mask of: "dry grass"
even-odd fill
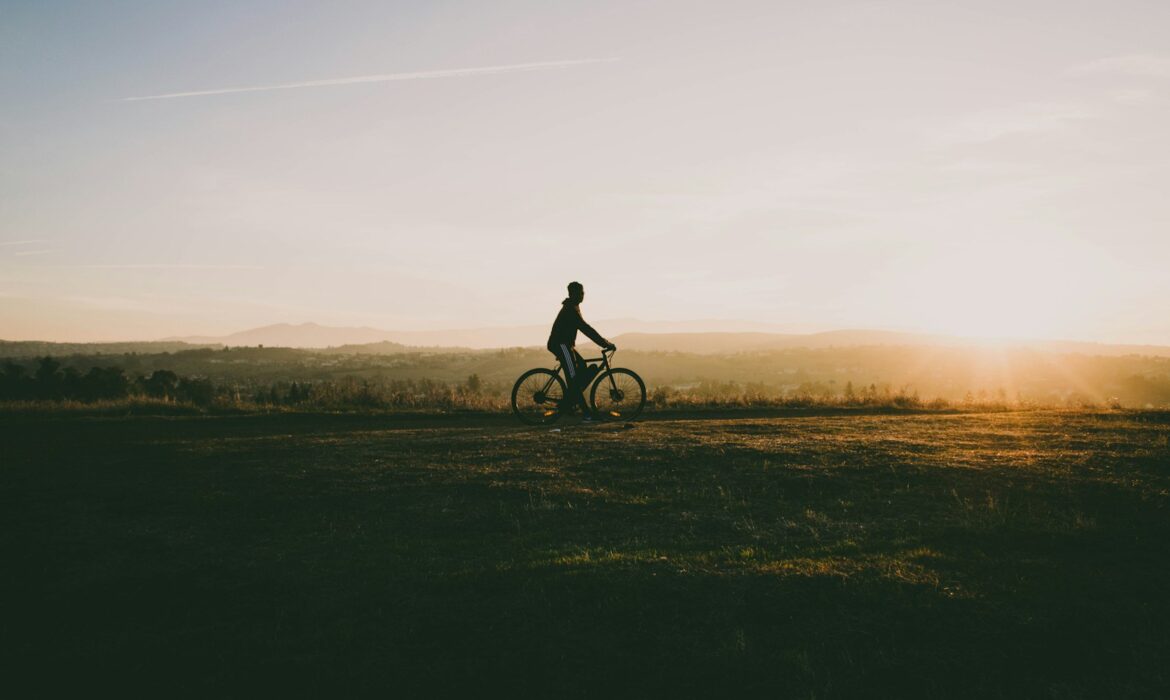
[[[23,601],[7,618],[4,659],[38,679],[39,690],[169,687],[192,693],[630,695],[1156,697],[1169,693],[1166,582],[1170,571],[1170,416],[1164,413],[1028,412],[829,415],[692,419],[674,412],[633,425],[559,426],[559,430],[517,428],[507,416],[397,417],[389,414],[108,417],[63,413],[54,418],[8,414],[0,424],[5,453],[0,509],[4,515],[5,599]]]

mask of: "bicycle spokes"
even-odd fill
[[[532,424],[541,424],[555,421],[559,414],[560,407],[564,400],[565,390],[564,384],[558,376],[545,369],[533,369],[521,376],[514,386],[512,394],[512,409],[522,421]]]
[[[644,402],[644,390],[643,385],[638,378],[627,370],[618,369],[607,373],[600,381],[593,394],[593,400],[596,408],[600,411],[615,417],[621,417],[629,413],[636,414],[640,411]]]

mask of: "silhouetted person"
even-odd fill
[[[568,381],[568,385],[563,410],[568,411],[575,405],[580,405],[585,421],[592,421],[594,418],[583,396],[584,387],[580,381],[582,373],[586,366],[582,357],[575,349],[575,341],[579,330],[601,347],[612,350],[616,347],[601,335],[583,319],[579,307],[584,298],[584,289],[580,283],[575,281],[568,284],[568,297],[562,303],[562,307],[553,324],[547,347],[549,351],[555,355],[563,367]]]

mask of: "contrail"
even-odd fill
[[[263,266],[247,265],[220,265],[188,264],[68,264],[56,265],[39,266],[47,268],[80,269],[182,269],[205,270],[256,270],[267,269]]]
[[[328,79],[282,84],[169,93],[154,95],[121,98],[121,101],[139,101],[279,90],[308,87],[315,87],[425,79],[461,77],[544,70],[596,63],[617,61],[617,58],[591,58],[583,59],[541,62],[472,68],[437,70],[416,72],[384,74]]]

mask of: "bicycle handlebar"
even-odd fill
[[[612,349],[606,348],[602,348],[602,357],[589,358],[581,357],[586,362],[591,362],[599,360],[606,360],[606,354],[611,355],[615,353],[617,349],[615,345]]]

